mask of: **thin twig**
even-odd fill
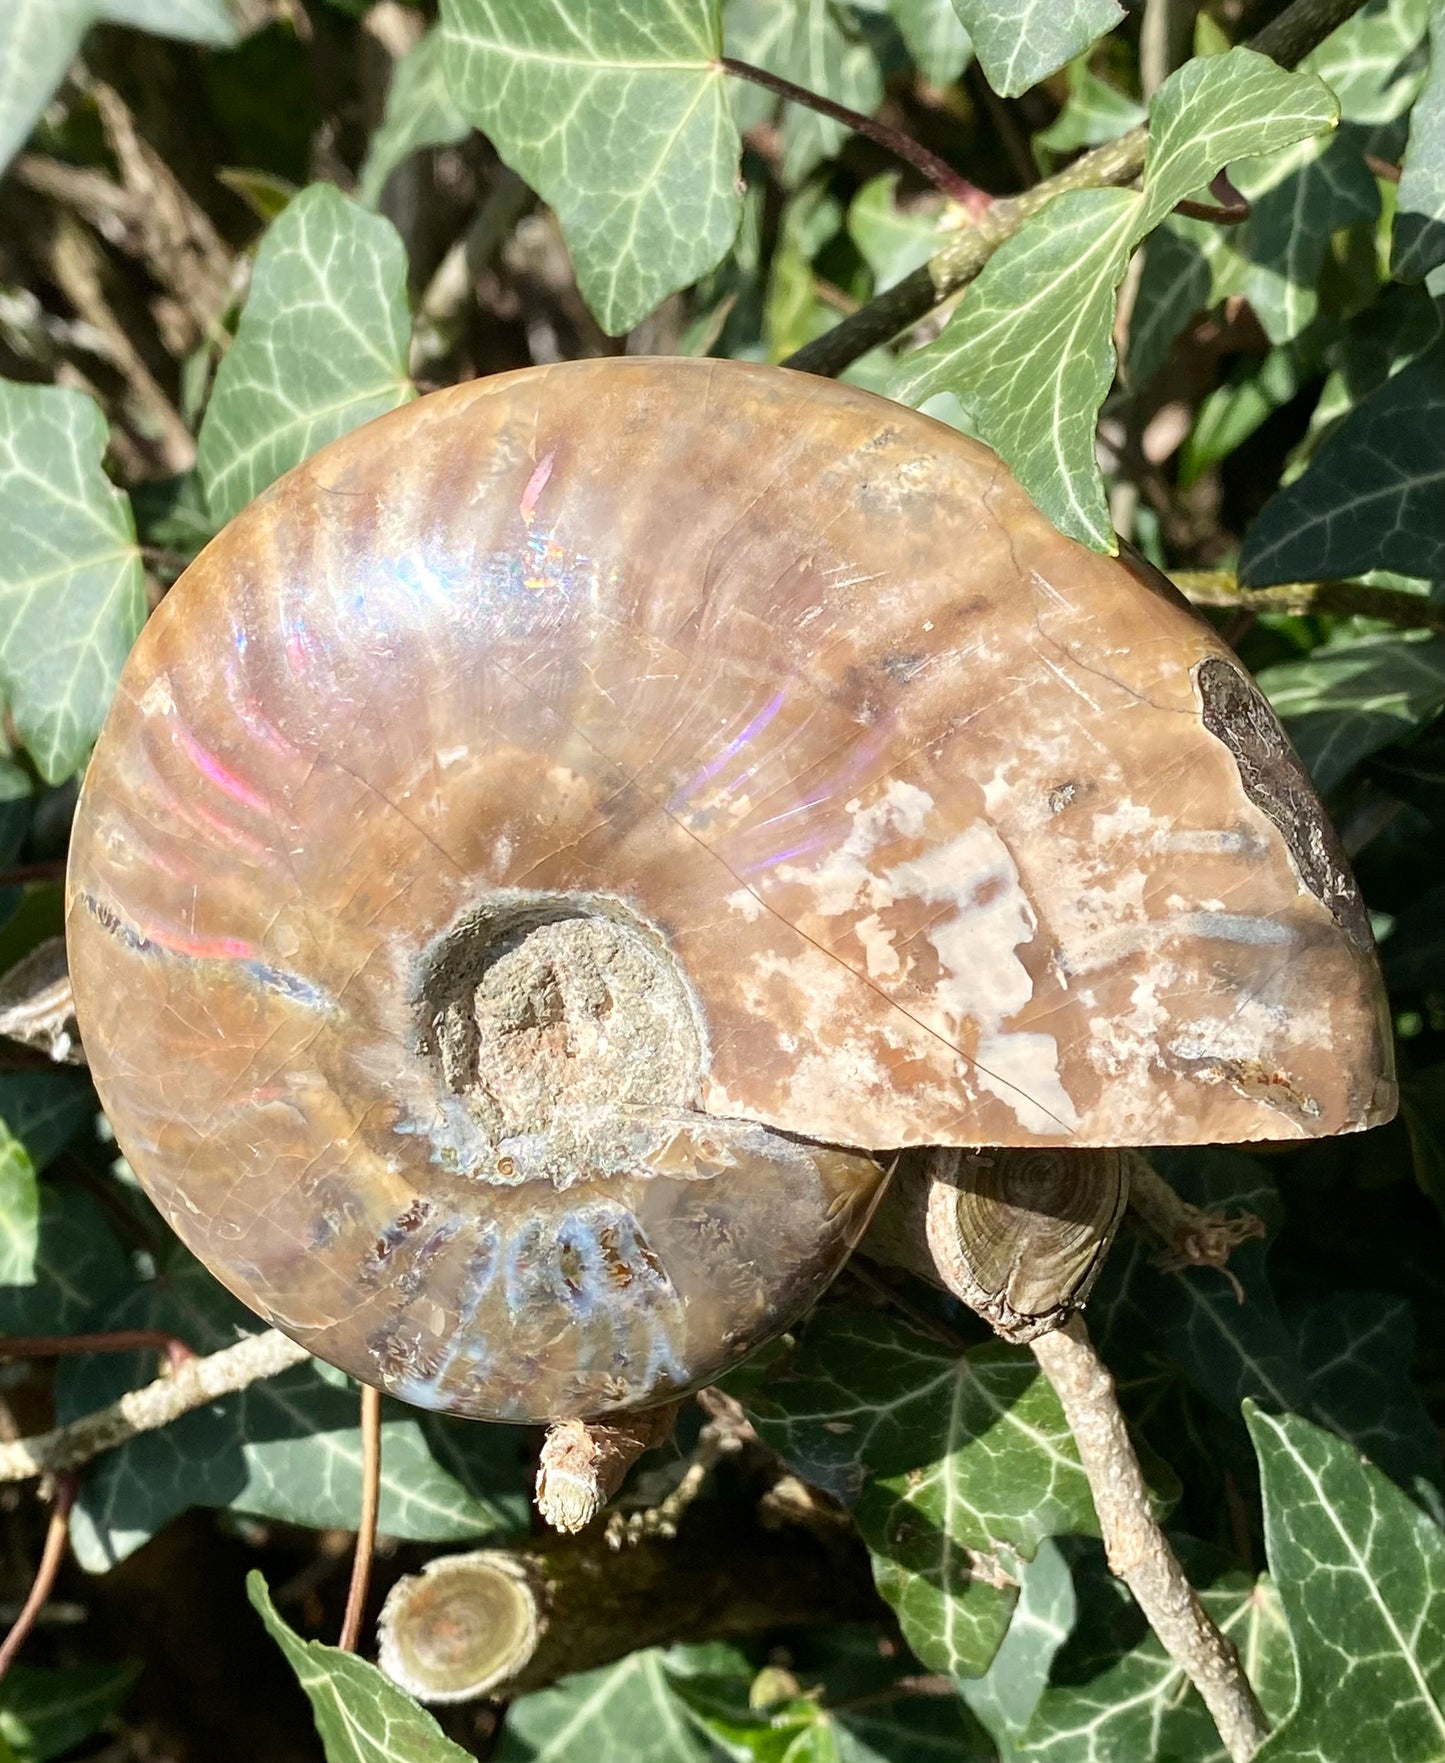
[[[0,1445],[0,1484],[73,1469],[142,1433],[161,1428],[193,1410],[303,1363],[309,1356],[306,1349],[274,1329],[244,1338],[231,1347],[189,1361],[176,1371],[126,1395],[106,1407],[51,1431]]]
[[[1445,632],[1445,608],[1424,596],[1393,588],[1343,580],[1287,583],[1258,588],[1243,587],[1231,571],[1178,571],[1171,578],[1194,605],[1239,608],[1254,613],[1321,614],[1370,617],[1401,627]]]
[[[25,864],[11,865],[0,871],[0,887],[38,883],[56,883],[64,881],[66,870],[66,860],[62,858]]]
[[[1232,1644],[1207,1614],[1151,1510],[1147,1487],[1120,1409],[1112,1377],[1096,1353],[1080,1318],[1032,1342],[1032,1351],[1059,1396],[1089,1482],[1110,1568],[1124,1581],[1170,1657],[1199,1692],[1234,1763],[1247,1763],[1269,1734],[1269,1726]]]
[[[992,198],[907,133],[838,103],[760,67],[725,56],[718,62],[725,72],[752,83],[825,116],[874,141],[914,167],[936,187],[971,214],[980,215],[991,203]]]
[[[0,1649],[0,1680],[4,1679],[49,1597],[65,1554],[68,1541],[68,1524],[78,1488],[78,1479],[72,1472],[56,1475],[53,1500],[39,1566],[30,1590],[17,1618]]]
[[[68,1335],[48,1335],[0,1337],[0,1360],[12,1359],[56,1357],[89,1352],[125,1352],[153,1349],[164,1354],[172,1371],[197,1356],[186,1342],[161,1329],[137,1328]]]
[[[853,362],[915,324],[937,305],[976,278],[997,248],[1058,195],[1071,191],[1129,184],[1143,172],[1148,141],[1148,127],[1141,125],[1080,157],[1063,170],[1016,197],[996,199],[973,224],[953,237],[924,265],[860,308],[858,312],[787,358],[784,366],[825,376],[836,375]],[[1294,4],[1257,34],[1247,46],[1291,68],[1361,7],[1363,0],[1294,0]]]
[[[378,1389],[364,1384],[361,1388],[361,1429],[363,1454],[361,1510],[343,1623],[338,1648],[345,1652],[356,1652],[370,1581],[379,1510],[381,1453],[381,1397]]]

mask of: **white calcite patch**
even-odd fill
[[[879,800],[865,808],[856,800],[844,805],[852,820],[850,835],[817,866],[782,865],[777,872],[779,880],[807,887],[814,895],[817,913],[825,917],[841,916],[863,902],[875,908],[888,905],[892,898],[869,868],[868,860],[879,847],[893,837],[920,837],[934,802],[927,792],[902,780],[890,779]]]
[[[934,999],[956,1041],[971,1024],[977,1033],[979,1083],[1006,1103],[1027,1131],[1067,1133],[1078,1127],[1080,1117],[1059,1076],[1057,1043],[1049,1034],[1004,1031],[1004,1023],[1024,1008],[1033,997],[1035,983],[1016,950],[1034,940],[1038,926],[1008,848],[994,827],[978,820],[957,837],[885,872],[890,897],[952,908],[932,920],[925,934],[938,956],[940,974]]]

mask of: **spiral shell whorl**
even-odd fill
[[[121,1147],[179,1234],[235,1293],[323,1357],[414,1401],[490,1418],[549,1419],[656,1403],[713,1376],[807,1308],[861,1233],[882,1177],[870,1151],[909,1145],[1181,1143],[1346,1130],[1390,1106],[1373,959],[1301,875],[1266,796],[1245,798],[1236,755],[1203,721],[1194,681],[1203,659],[1234,666],[1210,632],[1165,594],[1057,537],[983,448],[858,390],[743,364],[615,360],[512,375],[435,394],[339,440],[270,489],[199,556],[141,633],[87,776],[73,838],[66,921],[81,1034]],[[612,982],[640,984],[641,1008],[618,1014]]]

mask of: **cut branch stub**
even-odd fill
[[[322,1358],[416,1403],[494,1419],[587,1418],[656,1405],[715,1377],[810,1306],[863,1232],[883,1181],[878,1155],[909,1146],[1076,1147],[1305,1137],[1369,1126],[1395,1106],[1382,997],[1367,925],[1322,811],[1266,704],[1217,638],[1160,578],[1061,539],[987,451],[935,422],[854,388],[740,362],[615,359],[523,372],[437,392],[335,442],[274,486],[212,543],[167,595],[129,660],[76,813],[66,912],[78,1016],[99,1090],[132,1167],[180,1234],[234,1292]]]

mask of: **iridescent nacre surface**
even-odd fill
[[[881,1177],[870,1152],[917,1144],[1056,1146],[1295,1138],[1367,1126],[1394,1106],[1369,927],[1331,832],[1272,716],[1226,649],[1161,580],[1060,538],[986,450],[928,419],[855,389],[749,364],[623,359],[534,370],[436,393],[334,443],[274,486],[212,543],[165,599],[134,649],[85,783],[72,850],[67,930],[81,1032],[120,1145],[176,1230],[236,1293],[321,1356],[410,1400],[487,1417],[550,1418],[649,1404],[715,1375],[811,1304],[863,1229]]]

